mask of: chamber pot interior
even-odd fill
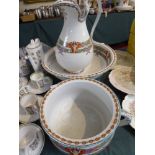
[[[52,131],[64,137],[74,139],[86,139],[95,136],[105,130],[106,128],[109,124],[112,119],[114,110],[112,99],[111,95],[106,92],[100,85],[93,82],[87,81],[78,80],[74,81],[74,80],[63,84],[60,86],[54,89],[52,92],[46,99],[44,107],[44,113],[46,122],[51,130]]]

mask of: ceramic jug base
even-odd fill
[[[105,144],[104,143],[102,147],[102,144],[99,148],[97,145],[96,148],[97,149],[93,151],[89,151],[92,149],[89,150],[89,149],[85,152],[84,152],[80,155],[96,155],[100,153],[108,147],[112,140],[114,135],[112,135],[112,136]],[[50,139],[56,148],[60,151],[67,155],[70,155],[70,153],[65,151],[63,147],[61,147],[55,143]],[[98,147],[98,150],[97,148]]]

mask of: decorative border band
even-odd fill
[[[89,39],[84,42],[75,42],[77,41],[69,42],[64,42],[64,41],[60,39],[57,41],[57,45],[56,45],[61,53],[65,52],[68,53],[78,53],[85,52],[89,53],[90,51],[93,46],[91,39]]]

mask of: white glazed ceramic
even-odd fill
[[[19,155],[39,155],[41,152],[43,148],[45,140],[43,131],[42,130],[38,125],[34,124],[29,124],[25,125],[20,125],[19,132]]]
[[[36,72],[32,73],[30,77],[30,81],[32,85],[33,88],[38,89],[44,88],[47,84],[49,87],[52,83],[52,79],[50,77],[46,76],[45,76],[43,72]]]
[[[89,12],[90,14],[94,14],[95,13],[95,9],[94,8],[90,8]]]
[[[31,39],[30,43],[25,47],[27,48],[25,48],[28,54],[28,58],[30,62],[31,63],[34,70],[34,71],[38,71],[41,70],[41,63],[43,55],[43,49],[42,44],[38,38],[34,39],[36,40]]]
[[[19,104],[19,120],[20,122],[25,124],[37,121],[39,118],[39,112],[38,114],[39,111],[38,109],[38,112],[34,113],[33,115],[27,114],[23,107]],[[37,100],[39,107],[41,103],[43,99],[43,97],[42,96],[38,96],[37,94],[37,98],[38,102]]]
[[[28,83],[28,79],[25,77],[19,77],[19,89],[23,88],[22,87],[27,85]]]
[[[35,113],[39,113],[39,109],[40,107],[38,101],[38,99],[36,95],[31,93],[29,93],[25,94],[25,95],[21,97],[20,102],[21,107],[23,108],[27,116],[28,115],[34,115]]]
[[[127,114],[128,112],[130,116],[131,114],[131,119],[132,117],[131,122],[131,124],[130,122],[131,127],[135,129],[135,96],[133,95],[127,95],[124,99],[122,103],[122,106],[123,110],[127,112]]]
[[[59,65],[63,68],[69,72],[74,73],[78,73],[83,71],[91,62],[93,58],[93,46],[92,39],[89,34],[87,29],[86,22],[86,18],[89,12],[90,5],[89,4],[89,0],[81,0],[79,6],[76,1],[72,0],[57,0],[53,5],[60,8],[64,16],[64,25],[56,45],[55,50],[56,59]],[[98,4],[101,5],[101,4],[100,0],[98,0]],[[100,11],[99,14],[101,14]]]
[[[49,87],[53,84],[52,83],[49,85],[47,85],[42,88],[37,88],[39,89],[34,88],[32,84],[31,83],[30,81],[27,86],[29,92],[30,92],[34,94],[39,94],[37,95],[42,94],[46,92],[51,88]]]
[[[31,78],[27,85],[22,87],[19,91],[20,98],[21,97],[25,94],[29,93],[38,94],[42,94],[48,91],[53,83],[53,81],[50,77],[44,76],[42,76],[42,72],[41,71],[41,75],[40,73],[41,76],[39,76],[41,78],[35,78],[37,77],[36,75],[34,79],[33,77],[31,81]],[[34,73],[37,74],[39,73]]]
[[[109,80],[112,85],[119,90],[128,94],[135,94],[135,72],[134,67],[128,67],[122,66],[118,68],[111,71],[111,73],[109,75]]]
[[[115,69],[116,69],[122,66],[130,67],[135,66],[135,58],[130,54],[126,51],[116,50],[115,51],[117,56],[117,60],[115,65],[114,68]]]
[[[40,117],[41,123],[44,129],[56,147],[68,154],[86,155],[98,152],[106,147],[111,140],[120,121],[121,111],[118,99],[111,89],[103,83],[94,80],[86,79],[73,79],[64,81],[58,84],[52,89],[44,96],[44,100],[41,105],[40,112]]]
[[[51,49],[45,54],[44,59],[42,65],[45,70],[51,74],[62,80],[70,78],[80,77],[85,78],[98,78],[109,70],[112,69],[115,64],[117,58],[114,50],[108,46],[102,43],[103,44],[95,42],[94,43],[94,54],[92,62],[87,66],[83,72],[77,74],[73,74],[68,72],[65,70],[57,63],[54,52],[54,48]]]

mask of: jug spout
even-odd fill
[[[82,21],[86,20],[87,16],[89,12],[90,7],[89,0],[81,0],[79,4],[80,10],[79,20]]]
[[[81,22],[85,21],[87,16],[89,12],[89,7],[90,9],[88,2],[88,0],[81,0],[79,4],[78,5],[77,1],[73,0],[57,0],[53,5],[53,6],[58,7],[62,10],[61,11],[64,15],[64,16],[68,14],[71,14],[71,10],[75,10],[73,11],[77,12],[77,17],[79,22]],[[76,15],[74,14],[76,13],[72,13],[72,16]]]

